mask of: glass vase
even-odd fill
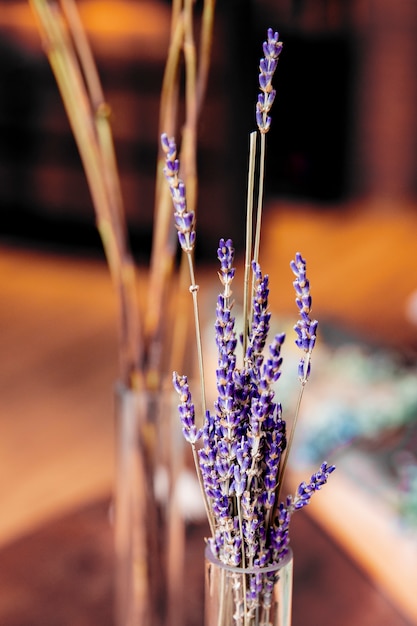
[[[213,556],[209,546],[207,546],[205,556],[206,571],[205,586],[205,626],[291,626],[293,564],[292,549],[277,565],[260,568],[237,568],[224,565]]]
[[[174,419],[177,414],[174,391],[138,391],[129,389],[122,385],[117,385],[116,390],[115,438],[116,442],[115,464],[114,515],[115,558],[115,626],[163,626],[176,623],[177,616],[182,615],[177,603],[181,601],[181,591],[178,587],[178,580],[182,580],[181,570],[183,561],[184,522],[173,494],[177,475],[181,468],[182,456],[182,440],[179,425]]]

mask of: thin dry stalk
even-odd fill
[[[146,354],[146,366],[149,372],[148,381],[157,386],[161,384],[159,355],[160,351],[155,348],[155,344],[162,341],[161,335],[163,330],[163,313],[168,284],[172,274],[176,248],[176,240],[172,225],[172,204],[163,173],[164,157],[160,148],[157,164],[153,238],[150,265],[149,287],[145,321]],[[165,127],[171,135],[175,133],[177,121],[179,94],[179,75],[184,28],[184,22],[182,14],[173,9],[171,37],[163,80],[161,96],[159,128],[161,133]]]
[[[141,377],[139,369],[141,343],[137,317],[135,273],[133,263],[126,242],[125,224],[121,217],[124,213],[118,186],[118,177],[107,111],[95,70],[92,55],[86,53],[87,40],[80,35],[82,29],[74,4],[68,1],[64,2],[65,12],[56,4],[52,5],[44,0],[29,0],[37,20],[48,58],[58,86],[81,158],[95,209],[97,225],[103,244],[112,279],[118,295],[119,315],[121,380],[129,387],[141,385]],[[87,74],[93,94],[96,99],[94,103],[85,81]],[[83,49],[79,54],[78,45]]]
[[[178,114],[180,90],[179,83],[181,64],[184,59],[185,71],[185,119],[183,127],[183,138],[180,156],[187,188],[187,204],[195,213],[197,208],[197,167],[196,162],[197,126],[206,90],[210,62],[214,21],[215,0],[205,0],[202,16],[198,65],[193,29],[193,0],[174,0],[172,10],[171,38],[162,87],[160,117],[160,133],[165,132],[170,136],[175,136],[179,125]],[[163,174],[164,156],[160,150],[158,159],[155,204],[154,232],[152,249],[149,297],[145,327],[149,372],[160,372],[162,364],[158,361],[160,350],[151,347],[161,345],[163,329],[163,313],[165,306],[168,285],[173,273],[176,242],[172,219],[172,204]],[[185,359],[185,342],[176,339],[185,335],[189,326],[187,309],[178,302],[182,314],[175,315],[173,338],[173,347],[176,351],[176,363],[181,362]],[[184,257],[181,264],[179,279],[179,290],[183,290],[187,282],[187,263]],[[151,380],[157,380],[154,374]]]
[[[252,259],[253,217],[253,201],[256,155],[256,145],[257,133],[253,131],[250,135],[248,175],[247,199],[246,218],[246,233],[245,256],[244,278],[243,299],[243,319],[244,323],[243,334],[243,354],[246,354],[247,343],[249,327],[251,299],[251,293],[249,293],[250,272]]]
[[[216,0],[205,0],[203,9],[200,41],[199,54],[199,62],[197,80],[197,110],[199,116],[205,99],[208,80],[213,39],[214,19],[215,14]]]

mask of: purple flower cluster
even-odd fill
[[[272,86],[272,79],[277,67],[279,57],[283,47],[283,43],[279,41],[279,33],[269,28],[267,34],[267,40],[263,44],[264,57],[260,61],[259,87],[261,92],[258,96],[258,100],[256,106],[256,120],[260,132],[264,134],[268,132],[271,124],[271,119],[268,114],[274,101],[276,93]]]
[[[173,374],[173,382],[174,388],[177,392],[180,398],[179,410],[179,414],[182,425],[182,429],[184,437],[189,443],[193,445],[201,438],[202,432],[196,428],[195,421],[195,409],[192,401],[187,378],[186,376],[179,376],[175,371]]]
[[[312,494],[320,489],[326,483],[329,476],[335,469],[335,465],[329,465],[324,461],[318,471],[311,476],[309,483],[303,482],[299,485],[294,499],[292,505],[293,503],[294,510],[304,508],[310,501]]]
[[[221,561],[231,566],[260,567],[278,562],[288,551],[290,522],[293,512],[308,504],[313,493],[320,489],[335,468],[324,463],[308,482],[301,483],[294,497],[288,496],[285,502],[277,502],[277,496],[282,478],[280,471],[287,442],[281,404],[276,402],[273,386],[280,377],[282,361],[281,351],[285,338],[285,334],[277,334],[266,351],[266,345],[270,322],[268,306],[269,283],[268,276],[263,275],[258,264],[253,265],[256,280],[252,304],[253,316],[242,367],[237,367],[235,318],[232,312],[231,287],[235,272],[233,266],[234,252],[231,240],[219,242],[218,257],[220,264],[219,277],[224,289],[217,299],[215,330],[218,357],[216,373],[217,397],[213,413],[207,411],[202,431],[197,430],[194,419],[194,410],[186,377],[174,376],[174,385],[180,396],[179,412],[185,437],[194,445],[199,441],[198,455],[201,478],[208,504],[214,518],[214,534],[210,541],[212,552]],[[305,263],[299,254],[291,266],[297,270],[296,291],[298,300],[309,314],[308,282],[305,276]],[[257,596],[255,576],[247,592],[249,605],[252,596]],[[310,342],[307,348],[311,351],[314,344]]]
[[[269,562],[270,555],[267,542],[266,520],[274,505],[281,456],[286,444],[285,426],[280,405],[275,402],[272,385],[279,377],[282,360],[280,354],[281,347],[284,341],[284,335],[277,335],[270,346],[269,357],[265,361],[264,350],[269,328],[270,314],[268,310],[268,276],[263,276],[258,265],[254,265],[256,281],[253,303],[253,318],[248,340],[248,344],[242,368],[236,366],[236,350],[235,319],[232,313],[232,304],[224,293],[219,296],[216,312],[216,340],[218,351],[218,367],[216,371],[218,396],[215,406],[215,415],[208,413],[203,430],[203,445],[199,453],[201,473],[204,487],[216,519],[215,535],[211,541],[212,550],[217,557],[228,564],[241,565],[243,553],[246,566]],[[231,242],[222,240],[219,247],[219,258],[222,270],[220,276],[232,276],[233,251]],[[231,286],[227,280],[227,290]]]
[[[187,253],[191,253],[194,247],[196,235],[195,230],[195,216],[194,211],[187,211],[185,183],[179,178],[179,169],[180,165],[177,156],[177,148],[174,138],[169,138],[165,133],[161,135],[161,142],[162,148],[166,156],[165,161],[164,173],[168,183],[174,207],[174,215],[175,225],[178,232],[178,238],[182,249]]]
[[[300,317],[293,329],[297,332],[296,344],[304,353],[299,363],[299,368],[298,372],[300,381],[303,385],[306,383],[310,374],[311,364],[311,354],[316,341],[318,321],[310,318],[312,302],[310,291],[310,285],[306,275],[306,262],[303,258],[300,253],[296,253],[295,260],[291,261],[290,266],[296,278],[293,283],[296,294],[296,303],[299,310]]]

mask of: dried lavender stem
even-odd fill
[[[263,206],[264,177],[265,167],[266,139],[266,133],[260,133],[261,144],[260,147],[259,172],[259,180],[258,193],[257,210],[256,221],[255,238],[253,259],[257,262],[259,262],[260,241],[261,235],[262,214]]]
[[[219,605],[219,612],[218,626],[227,626],[224,621],[225,605],[225,598],[226,580],[227,574],[226,570],[222,567],[221,574],[222,581],[221,588],[221,593]],[[226,619],[228,617],[226,614]]]
[[[279,500],[284,477],[292,445],[297,422],[298,420],[301,404],[306,382],[307,381],[302,382],[298,397],[293,421],[291,426],[290,435],[288,439],[283,462],[279,472],[277,495],[276,496],[275,504],[278,504]]]
[[[215,523],[213,513],[210,507],[206,492],[204,488],[198,456],[196,448],[195,443],[191,443],[192,453],[198,481],[200,490],[202,495],[204,505],[212,537],[215,533]]]
[[[205,381],[201,334],[201,326],[199,318],[198,295],[199,287],[195,281],[195,277],[193,260],[191,251],[186,254],[188,261],[190,276],[190,287],[189,289],[193,300],[193,304],[195,327],[197,350],[198,366],[201,389],[201,397],[203,421],[206,413],[206,402]]]
[[[248,176],[247,202],[246,217],[246,233],[245,256],[244,281],[243,302],[243,314],[244,318],[243,323],[243,354],[246,354],[247,340],[248,336],[250,312],[249,280],[251,267],[252,255],[252,232],[253,210],[254,177],[255,173],[256,147],[257,132],[251,132],[250,137]]]
[[[197,191],[197,166],[196,151],[197,129],[197,97],[196,93],[197,79],[197,63],[196,52],[193,29],[193,10],[194,0],[184,0],[184,36],[183,47],[186,77],[185,84],[185,119],[180,156],[187,188],[187,205],[191,211],[196,211]]]

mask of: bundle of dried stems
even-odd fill
[[[172,371],[162,359],[161,343],[172,326],[162,315],[173,270],[176,247],[169,194],[163,181],[164,156],[161,149],[156,166],[156,181],[154,215],[154,230],[150,265],[148,294],[145,311],[139,312],[136,273],[127,235],[125,213],[111,127],[111,108],[104,96],[92,51],[74,0],[29,0],[37,20],[43,43],[61,95],[83,165],[94,206],[97,225],[117,295],[119,310],[120,379],[129,389],[154,390],[161,387],[166,373]],[[196,44],[194,6],[193,0],[173,0],[171,18],[171,35],[161,91],[159,129],[175,135],[182,131],[181,159],[188,190],[188,204],[195,209],[197,200],[197,173],[196,168],[197,124],[204,100],[210,63],[215,6],[215,0],[205,0],[201,15],[198,51]],[[183,120],[179,120],[179,101],[183,95],[181,89],[182,70],[185,74],[185,111]],[[184,342],[180,340],[181,329],[177,326],[168,345],[175,341],[176,360]],[[176,316],[177,322],[185,316]]]

